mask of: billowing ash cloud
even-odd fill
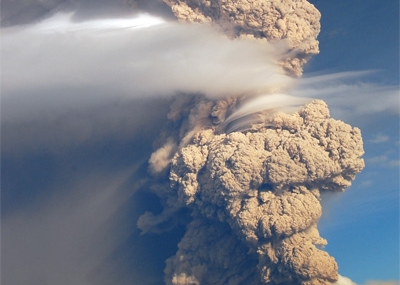
[[[327,242],[319,236],[316,225],[321,215],[320,195],[321,191],[342,191],[350,185],[356,174],[363,169],[363,146],[360,130],[330,117],[328,107],[323,101],[315,100],[306,105],[297,113],[289,114],[278,112],[264,111],[269,114],[251,125],[245,132],[235,132],[227,133],[221,123],[236,107],[238,100],[222,100],[215,102],[200,97],[193,100],[191,109],[186,103],[179,113],[175,110],[171,111],[170,118],[176,122],[180,122],[180,129],[175,136],[168,137],[164,145],[154,152],[150,160],[152,173],[169,176],[169,182],[165,182],[164,188],[158,187],[156,192],[165,202],[165,211],[158,216],[147,213],[139,219],[138,224],[145,231],[158,231],[169,219],[173,219],[182,208],[191,209],[193,218],[175,256],[167,261],[165,282],[170,284],[330,284],[338,279],[337,265],[334,259],[321,249]]]
[[[216,23],[231,36],[236,37],[249,37],[266,40],[270,42],[285,39],[291,52],[281,61],[285,70],[296,75],[301,75],[302,71],[302,66],[307,60],[311,56],[319,52],[317,37],[320,30],[320,12],[311,4],[305,0],[294,1],[244,0],[230,0],[226,1],[218,0],[164,0],[164,2],[171,6],[173,12],[179,20],[193,22],[211,22]]]
[[[147,212],[138,219],[138,226],[145,232],[161,232],[186,210],[190,211],[192,219],[174,257],[167,260],[165,275],[165,284],[290,284],[313,285],[331,284],[344,279],[338,275],[338,267],[333,257],[321,249],[328,242],[319,235],[317,223],[322,213],[319,194],[324,191],[344,191],[364,166],[363,155],[363,144],[360,130],[330,117],[328,107],[323,101],[289,96],[272,89],[264,95],[249,99],[243,96],[236,96],[212,101],[201,95],[177,97],[168,116],[171,122],[165,136],[158,142],[159,146],[149,160],[151,173],[157,178],[157,184],[153,189],[164,205],[164,211],[157,215]],[[179,1],[167,0],[178,19],[193,22],[216,22],[232,37],[251,36],[269,41],[287,39],[290,48],[294,51],[290,58],[280,59],[284,69],[295,75],[301,74],[301,66],[309,55],[318,52],[316,37],[319,31],[319,12],[306,1],[275,2],[271,1]],[[289,108],[297,108],[297,112],[289,113]]]
[[[186,224],[186,230],[175,255],[166,260],[165,283],[169,285],[210,284],[290,284],[313,285],[332,284],[346,280],[338,276],[338,267],[333,257],[322,249],[327,242],[319,235],[317,224],[322,212],[319,195],[325,191],[343,192],[363,168],[363,145],[360,130],[330,117],[328,106],[323,101],[294,96],[291,90],[296,87],[295,79],[288,77],[301,75],[303,65],[311,55],[318,53],[319,12],[306,0],[272,1],[164,0],[179,20],[205,24],[199,25],[168,23],[143,31],[131,31],[106,28],[95,31],[67,21],[74,29],[60,33],[14,28],[5,31],[4,60],[6,84],[2,86],[8,106],[5,124],[9,139],[5,149],[11,152],[21,133],[13,127],[18,123],[29,126],[30,118],[23,106],[28,106],[31,112],[50,109],[55,113],[43,113],[58,118],[75,131],[67,132],[68,139],[79,144],[93,137],[106,137],[119,122],[115,120],[101,126],[101,130],[79,130],[86,117],[70,121],[64,119],[63,107],[72,107],[86,111],[86,105],[105,105],[117,98],[135,103],[146,97],[152,99],[164,96],[163,102],[172,102],[162,135],[154,143],[155,149],[149,158],[149,178],[144,178],[151,191],[159,197],[163,210],[158,215],[146,211],[136,222],[143,233],[164,233],[180,223]],[[61,86],[60,99],[68,98],[66,105],[54,107],[52,101],[29,99],[33,97],[46,99]],[[160,115],[128,114],[131,110],[122,109],[128,120],[157,120]],[[26,53],[12,54],[17,46],[30,46]],[[123,1],[124,5],[143,6],[143,1]],[[105,115],[101,110],[92,115],[95,119]],[[154,104],[152,112],[164,109],[158,104]],[[146,104],[136,104],[136,110],[153,103]],[[48,129],[56,129],[58,125],[49,124]],[[76,133],[84,133],[83,138],[76,138]],[[42,146],[42,138],[37,138],[37,144]],[[44,45],[52,52],[45,53]],[[112,119],[115,111],[106,116]],[[27,45],[33,42],[39,47]],[[62,23],[67,18],[61,15]]]

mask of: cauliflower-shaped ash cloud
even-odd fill
[[[198,217],[191,222],[187,227],[185,235],[178,246],[178,252],[172,257],[167,260],[167,266],[165,270],[165,278],[166,284],[182,285],[193,284],[224,284],[237,285],[244,284],[255,285],[260,283],[259,279],[256,273],[257,263],[258,262],[256,254],[248,254],[248,248],[234,235],[229,227],[225,224],[214,221],[210,221],[200,217]]]
[[[305,0],[196,0],[164,0],[171,8],[176,17],[180,20],[191,22],[212,22],[217,24],[223,28],[230,36],[237,37],[253,37],[259,39],[265,39],[269,41],[274,42],[281,40],[286,40],[290,53],[282,58],[281,62],[285,70],[292,74],[301,75],[302,71],[302,66],[308,59],[311,56],[319,53],[318,42],[316,39],[320,31],[320,13],[314,6]]]
[[[166,274],[167,284],[243,284],[238,281],[220,282],[226,278],[238,278],[237,264],[244,264],[243,258],[248,259],[251,268],[243,268],[243,278],[250,278],[254,284],[294,284],[309,285],[330,284],[338,279],[336,261],[320,248],[327,243],[319,235],[316,225],[321,215],[320,191],[344,191],[364,166],[362,140],[360,130],[330,117],[328,107],[323,101],[314,100],[296,114],[275,113],[266,117],[263,124],[257,123],[244,132],[225,133],[221,131],[219,123],[225,116],[213,121],[212,115],[217,109],[226,115],[234,109],[235,101],[214,103],[200,100],[191,111],[184,111],[187,120],[179,119],[186,132],[180,134],[181,141],[170,161],[169,174],[170,186],[173,193],[168,198],[168,204],[174,208],[188,208],[193,210],[193,219],[175,257],[169,259]],[[222,232],[222,226],[235,235],[227,239]],[[223,246],[223,240],[238,244],[232,247]],[[232,250],[245,247],[238,256],[232,254]],[[142,218],[141,225],[145,228],[146,220]],[[170,137],[165,144],[170,143]]]

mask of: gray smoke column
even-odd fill
[[[320,12],[311,4],[305,0],[290,0],[292,1],[276,0],[162,0],[166,3],[171,6],[173,12],[179,20],[184,21],[205,23],[210,22],[215,23],[221,27],[226,33],[232,37],[248,37],[255,38],[271,42],[283,40],[285,41],[290,52],[281,59],[281,64],[286,71],[297,76],[301,75],[302,71],[302,65],[307,62],[309,57],[319,53],[318,42],[316,39],[320,31]]]

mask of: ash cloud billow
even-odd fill
[[[23,151],[46,148],[49,137],[36,135],[26,138],[21,126],[32,131],[32,117],[40,122],[38,130],[54,139],[57,151],[85,143],[94,144],[111,136],[130,137],[137,146],[135,164],[140,165],[150,145],[148,137],[155,138],[153,151],[148,150],[148,174],[140,166],[134,177],[142,191],[160,202],[157,214],[143,210],[136,223],[143,235],[163,234],[184,224],[185,231],[174,255],[165,260],[164,281],[167,285],[209,285],[269,284],[322,285],[352,283],[338,274],[338,263],[323,249],[327,242],[319,233],[317,225],[322,213],[321,194],[325,192],[341,192],[350,186],[356,175],[364,168],[362,139],[360,130],[330,116],[328,105],[314,94],[307,94],[307,85],[314,83],[301,78],[303,65],[319,51],[317,37],[320,30],[320,12],[306,0],[207,0],[101,1],[97,13],[79,1],[56,1],[9,2],[2,18],[2,26],[12,26],[15,20],[25,24],[43,17],[58,7],[60,11],[77,11],[55,15],[49,29],[48,24],[4,28],[2,50],[4,55],[3,90],[6,104],[3,132],[7,135],[2,151],[9,155]],[[93,19],[113,6],[115,11],[140,10],[162,18],[152,19],[151,28],[142,29],[145,25],[137,23],[118,27],[98,26],[103,20]],[[26,5],[34,8],[32,14],[20,13]],[[9,255],[13,253],[13,236],[10,232]],[[84,280],[87,274],[83,269],[78,279]],[[136,280],[136,284],[149,284],[148,280]],[[64,28],[63,32],[54,29],[54,23]],[[160,135],[153,135],[152,129],[162,130]],[[104,208],[110,208],[110,202],[106,198]],[[38,273],[48,266],[36,266]],[[76,277],[74,265],[69,274]],[[163,129],[159,122],[164,113]],[[21,46],[25,52],[14,53]],[[10,278],[18,275],[17,268]],[[122,284],[114,280],[109,284]]]
[[[278,112],[267,116],[264,123],[257,122],[244,132],[225,133],[212,119],[214,110],[223,103],[198,102],[191,111],[195,113],[202,108],[203,116],[193,121],[202,123],[187,128],[189,118],[178,118],[183,122],[180,136],[169,138],[163,150],[175,139],[175,151],[170,151],[169,181],[163,186],[169,190],[157,192],[165,203],[166,209],[159,217],[147,213],[139,219],[138,226],[148,231],[158,231],[158,222],[173,219],[182,208],[192,209],[192,220],[175,256],[167,261],[166,284],[243,284],[245,279],[247,284],[330,284],[338,279],[338,268],[334,258],[321,249],[327,241],[320,237],[316,225],[322,213],[319,197],[322,191],[342,191],[350,185],[355,176],[364,166],[362,140],[360,130],[330,117],[328,107],[323,101],[313,100],[297,113],[289,114]],[[154,156],[165,153],[157,150],[149,162],[158,161]],[[159,167],[151,165],[152,169],[162,172]]]
[[[338,273],[338,264],[323,248],[328,242],[319,235],[317,224],[322,212],[320,196],[323,191],[341,192],[345,190],[364,166],[363,155],[363,144],[360,130],[331,117],[327,104],[320,100],[310,100],[271,92],[255,98],[238,96],[212,100],[200,95],[178,97],[170,110],[166,135],[158,142],[159,148],[155,150],[149,161],[151,174],[158,180],[153,190],[160,198],[164,206],[164,211],[157,215],[147,212],[138,219],[138,225],[145,233],[162,231],[166,224],[172,224],[185,208],[190,212],[191,220],[174,256],[168,259],[165,274],[165,284],[290,284],[313,285],[332,284],[343,279]],[[217,23],[230,37],[239,38],[251,36],[270,42],[285,39],[289,46],[289,57],[279,57],[278,64],[291,76],[301,75],[301,67],[309,56],[318,52],[319,12],[306,1],[180,1],[166,0],[179,20],[192,22]],[[297,112],[288,113],[288,107],[297,107]]]

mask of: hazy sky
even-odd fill
[[[364,141],[366,167],[346,193],[323,196],[324,214],[319,223],[320,235],[328,240],[327,251],[338,261],[340,274],[349,277],[360,285],[372,280],[399,280],[399,30],[399,4],[397,0],[374,0],[334,1],[310,0],[321,12],[320,54],[307,63],[302,81],[292,81],[275,70],[270,54],[276,55],[281,47],[270,46],[267,54],[256,43],[231,44],[209,29],[186,27],[152,21],[153,26],[139,29],[140,23],[129,23],[117,31],[109,24],[100,29],[97,20],[126,11],[124,1],[110,7],[106,0],[100,5],[88,1],[84,6],[77,1],[63,2],[69,9],[78,9],[76,25],[69,23],[67,28],[58,26],[63,19],[38,27],[33,24],[58,5],[56,0],[39,7],[22,2],[18,9],[6,9],[12,1],[2,1],[2,23],[12,27],[2,28],[2,180],[2,281],[4,285],[37,284],[140,284],[161,284],[165,259],[174,254],[184,229],[180,227],[161,235],[141,235],[136,226],[137,218],[145,211],[160,211],[158,200],[146,191],[146,164],[166,116],[171,95],[176,91],[201,92],[222,96],[229,92],[254,92],[273,83],[293,84],[293,95],[320,98],[326,101],[331,109],[331,115],[361,129]],[[170,15],[162,6],[141,4],[138,8],[149,9],[170,19]],[[266,83],[259,74],[278,74]],[[91,20],[86,27],[78,26],[82,19]],[[23,28],[16,23],[28,23]]]

